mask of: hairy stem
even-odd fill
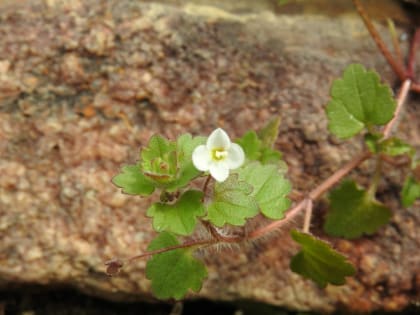
[[[219,241],[212,239],[205,239],[207,240],[192,241],[186,242],[182,244],[177,245],[163,248],[156,250],[148,251],[138,255],[133,256],[129,258],[124,262],[129,263],[135,260],[162,253],[170,251],[179,249],[195,247],[199,247],[216,243]]]

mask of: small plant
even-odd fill
[[[323,228],[329,235],[351,239],[374,233],[389,221],[392,212],[376,198],[376,188],[381,175],[382,156],[408,155],[413,160],[415,152],[413,148],[399,139],[389,137],[389,131],[393,124],[396,105],[389,87],[381,83],[377,74],[355,63],[344,71],[343,77],[332,83],[331,99],[326,108],[330,132],[340,138],[350,138],[363,132],[367,149],[319,186],[293,207],[288,196],[291,192],[292,186],[285,176],[286,170],[281,153],[273,148],[277,137],[280,121],[277,117],[271,121],[260,132],[250,131],[232,143],[225,130],[218,128],[207,138],[185,134],[172,141],[156,135],[151,138],[148,145],[141,150],[140,159],[135,165],[124,166],[121,173],[113,178],[113,182],[126,193],[143,196],[160,193],[160,200],[150,206],[146,213],[158,235],[150,244],[147,252],[134,258],[151,256],[147,263],[146,276],[150,279],[153,292],[160,299],[182,299],[189,290],[198,291],[207,275],[206,266],[193,254],[198,250],[215,244],[236,243],[256,239],[278,228],[302,211],[307,212],[303,231],[291,230],[291,236],[302,248],[291,260],[291,270],[311,279],[322,287],[328,284],[339,285],[345,283],[345,277],[353,275],[355,270],[351,263],[327,243],[309,233],[312,202],[337,183],[349,172],[365,160],[374,157],[377,164],[370,187],[366,190],[350,180],[343,181],[330,195],[330,208]],[[269,225],[246,232],[230,234],[229,226],[243,227],[258,214],[274,221]],[[418,189],[420,184],[410,174],[403,189],[403,204],[410,205],[419,194]],[[108,261],[108,273],[115,273],[124,264],[121,260]],[[210,235],[207,239],[194,239],[198,225],[205,227]],[[203,181],[201,190],[193,182]]]
[[[121,173],[113,178],[113,183],[125,193],[145,197],[159,193],[160,200],[152,204],[147,211],[147,216],[151,218],[153,228],[158,234],[150,244],[147,252],[132,257],[124,261],[115,259],[106,263],[108,274],[116,274],[125,263],[150,256],[146,268],[146,277],[151,280],[152,291],[160,299],[181,299],[190,291],[198,292],[207,276],[206,267],[195,252],[217,244],[230,244],[254,240],[283,227],[301,212],[306,212],[302,230],[291,230],[291,237],[300,246],[300,250],[291,260],[290,266],[292,271],[313,280],[320,286],[344,284],[346,277],[354,275],[356,271],[352,264],[329,244],[309,233],[313,203],[336,185],[329,195],[330,206],[324,224],[324,231],[330,236],[353,239],[372,234],[389,222],[393,212],[377,199],[376,192],[382,173],[382,165],[396,156],[406,155],[410,162],[410,171],[402,188],[400,201],[404,207],[411,206],[420,195],[420,165],[414,148],[400,139],[390,136],[409,91],[420,91],[418,84],[412,82],[413,66],[411,61],[406,72],[390,55],[377,35],[359,2],[355,0],[356,6],[381,50],[403,82],[399,95],[395,101],[389,87],[381,83],[378,75],[358,64],[348,66],[341,77],[333,82],[330,101],[326,107],[330,132],[338,138],[347,139],[362,134],[365,149],[311,191],[300,195],[306,196],[292,203],[289,197],[292,191],[292,185],[286,177],[287,169],[280,152],[273,147],[279,132],[280,118],[273,118],[260,132],[250,131],[232,142],[226,131],[219,128],[213,131],[208,138],[186,134],[180,136],[175,140],[169,140],[157,135],[153,136],[146,147],[142,148],[139,161],[135,164],[122,167]],[[369,187],[365,188],[345,177],[367,159],[373,159],[376,164]],[[256,229],[244,228],[255,216],[262,216],[273,221]],[[198,227],[207,229],[207,237],[196,237]],[[415,45],[420,39],[416,34]],[[231,226],[238,227],[232,232]]]

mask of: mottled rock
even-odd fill
[[[241,13],[203,5],[173,6],[162,4],[128,1],[71,1],[17,2],[0,12],[0,285],[5,288],[10,285],[42,284],[50,286],[65,284],[93,294],[113,299],[150,299],[149,284],[144,275],[145,260],[125,267],[118,277],[109,278],[104,273],[104,262],[115,257],[123,258],[143,251],[154,236],[150,222],[144,215],[150,201],[124,195],[110,183],[122,163],[133,163],[138,157],[139,148],[156,132],[174,139],[178,133],[206,134],[217,126],[222,126],[233,135],[240,135],[251,127],[258,128],[274,115],[282,115],[281,131],[277,144],[289,166],[289,176],[297,190],[304,191],[312,188],[361,148],[361,141],[339,142],[328,135],[323,107],[327,103],[330,84],[350,62],[359,62],[377,70],[392,85],[396,80],[356,16],[327,17],[318,15],[277,15],[265,10]],[[250,299],[302,310],[331,311],[337,309],[368,311],[379,309],[397,310],[419,301],[420,279],[419,204],[404,210],[397,200],[402,181],[402,171],[389,168],[379,196],[393,209],[393,222],[373,236],[354,241],[330,240],[357,265],[359,273],[344,286],[322,289],[288,270],[289,257],[298,250],[285,231],[257,244],[203,255],[209,266],[209,278],[198,296],[215,300]],[[407,105],[398,133],[419,148],[420,141],[417,97]],[[320,228],[324,205],[321,201],[315,210],[314,231],[323,236]],[[365,163],[355,175],[365,184],[371,173],[371,164]],[[386,33],[386,28],[379,26],[381,32]]]

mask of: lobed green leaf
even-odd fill
[[[182,195],[177,202],[173,204],[161,203],[154,203],[147,211],[147,216],[153,217],[153,226],[155,230],[159,232],[166,231],[172,232],[179,235],[191,235],[195,228],[197,221],[196,217],[203,216],[205,213],[205,209],[201,199],[203,195],[202,191],[190,190]]]
[[[231,174],[226,181],[220,183],[216,182],[214,189],[212,202],[207,206],[207,219],[216,226],[220,227],[226,224],[229,224],[237,226],[241,226],[245,224],[247,218],[254,217],[258,212],[258,207],[257,203],[251,194],[253,190],[251,185],[250,185],[244,181],[238,181],[238,174]]]
[[[375,125],[384,125],[393,118],[396,105],[389,87],[380,83],[379,77],[374,71],[367,71],[362,65],[354,64],[346,68],[342,78],[334,81],[331,91],[331,100],[328,104],[326,109],[329,122],[329,130],[335,135],[340,138],[348,138],[353,136],[360,132],[363,128]]]
[[[283,175],[279,174],[277,168],[273,165],[262,165],[258,162],[253,162],[238,170],[239,180],[243,180],[252,186],[253,190],[250,196],[254,197],[263,215],[271,219],[279,219],[283,217],[284,213],[290,206],[290,201],[287,196],[291,189],[289,181],[285,179]]]
[[[193,256],[193,250],[190,248],[183,248],[181,249],[176,249],[153,255],[148,261],[146,267],[146,276],[151,282],[152,292],[160,299],[168,299],[173,298],[177,300],[181,299],[191,290],[195,292],[199,291],[205,278],[207,277],[207,270],[203,263]],[[151,243],[148,248],[149,251],[176,246],[180,244],[174,235],[167,232],[161,232]]]
[[[374,234],[379,228],[388,223],[391,216],[391,211],[385,206],[379,202],[366,191],[358,187],[354,181],[344,181],[338,188],[331,192],[330,197],[330,208],[327,214],[324,229],[329,235],[351,239],[357,238],[365,234]]]
[[[292,258],[290,266],[292,271],[312,280],[316,282],[319,286],[324,287],[329,283],[335,285],[341,285],[345,283],[345,277],[355,275],[355,269],[352,264],[347,261],[345,257],[336,251],[327,243],[308,234],[293,230],[292,229],[291,234],[294,241],[301,245],[301,251]]]
[[[121,173],[115,176],[112,181],[115,185],[121,188],[123,192],[129,194],[147,196],[153,193],[155,189],[155,185],[146,178],[143,174],[139,165],[128,165],[122,167]]]

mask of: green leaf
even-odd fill
[[[391,211],[382,204],[370,196],[368,192],[358,187],[354,181],[344,181],[338,188],[331,192],[330,197],[330,209],[327,215],[324,226],[324,230],[330,235],[352,239],[357,238],[365,234],[372,234],[388,222],[391,216]]]
[[[115,185],[121,188],[124,193],[138,195],[147,196],[153,193],[155,189],[154,184],[149,181],[143,174],[141,171],[140,166],[136,165],[129,165],[122,167],[121,173],[115,176],[112,181]]]
[[[420,182],[416,181],[415,177],[409,176],[408,176],[405,181],[402,190],[401,195],[402,203],[404,207],[408,207],[413,205],[416,199],[420,198]]]
[[[383,125],[392,119],[396,105],[389,87],[380,83],[379,77],[374,71],[367,71],[362,65],[354,64],[346,68],[342,78],[334,81],[331,92],[332,99],[328,104],[326,109],[329,121],[329,130],[335,135],[340,138],[348,138],[358,133],[365,127],[369,127],[373,125]]]
[[[204,194],[200,191],[191,190],[184,193],[177,202],[173,204],[161,203],[154,203],[147,211],[147,216],[153,217],[153,226],[155,230],[159,232],[164,231],[168,231],[184,236],[192,234],[195,228],[197,222],[196,217],[205,215],[205,209],[201,199]]]
[[[243,149],[245,153],[246,158],[251,161],[256,160],[260,161],[264,164],[277,164],[281,160],[282,154],[278,151],[264,145],[263,141],[260,139],[255,131],[248,131],[243,137],[236,140],[235,142],[239,144]]]
[[[258,162],[253,162],[238,170],[239,175],[239,179],[244,181],[251,185],[253,189],[251,196],[255,198],[262,213],[267,217],[271,219],[279,219],[283,217],[284,213],[290,206],[290,201],[287,196],[291,189],[289,181],[284,178],[284,176],[280,175],[277,169],[274,165],[262,165]]]
[[[255,200],[251,195],[253,189],[249,184],[243,181],[238,181],[238,174],[231,174],[226,181],[220,183],[216,183],[214,189],[214,194],[212,202],[208,206],[207,211],[208,213],[207,218],[215,225],[220,227],[226,224],[241,226],[245,224],[247,218],[254,217],[258,212],[258,206]]]
[[[352,264],[347,261],[345,257],[336,251],[327,243],[308,234],[302,233],[292,229],[291,233],[292,239],[301,245],[301,251],[292,258],[290,266],[292,271],[312,280],[316,282],[319,286],[324,287],[329,283],[335,285],[341,285],[345,283],[345,277],[355,275],[355,269]]]
[[[159,184],[163,185],[174,180],[177,170],[176,143],[168,140],[158,135],[154,135],[149,141],[148,146],[142,149],[141,154],[143,173],[152,180]]]
[[[207,272],[204,264],[200,261],[193,257],[191,248],[183,248],[167,251],[159,254],[155,254],[152,258],[148,260],[146,267],[146,276],[151,282],[151,287],[154,294],[160,299],[168,299],[173,298],[178,300],[183,298],[190,289],[197,293],[201,288],[203,280],[207,277]],[[163,232],[156,238],[152,241],[148,248],[149,251],[176,246],[180,244],[175,236],[167,232]]]

